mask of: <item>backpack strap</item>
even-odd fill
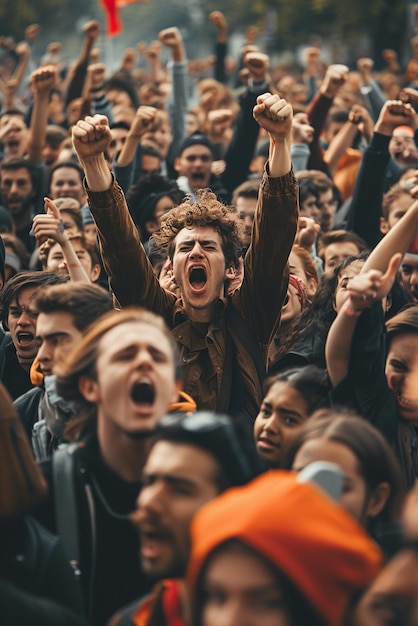
[[[35,458],[38,463],[48,459],[49,458],[47,446],[47,429],[46,422],[43,418],[33,424],[32,437],[32,445]]]
[[[52,459],[54,494],[56,519],[57,523],[57,531],[75,574],[76,578],[80,579],[81,575],[80,564],[80,552],[78,530],[77,500],[76,496],[74,462],[74,452],[78,449],[78,444],[61,445],[53,454]]]

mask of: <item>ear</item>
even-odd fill
[[[88,402],[94,403],[98,403],[100,398],[99,390],[97,382],[91,378],[87,376],[81,376],[79,380],[78,387],[81,394]]]
[[[231,267],[226,268],[225,273],[225,280],[232,280],[236,277],[237,273],[238,273],[236,268],[233,266],[229,266]]]
[[[175,170],[178,174],[180,171],[180,158],[178,157],[176,157],[173,164]]]
[[[98,264],[94,264],[96,265],[93,265],[90,275],[90,279],[93,283],[97,281],[99,279],[101,271],[101,266]]]
[[[391,489],[389,482],[382,482],[376,487],[374,491],[371,495],[368,502],[366,512],[366,518],[373,518],[380,514],[387,502],[390,495]]]
[[[379,228],[381,233],[386,234],[387,234],[389,230],[389,226],[388,223],[384,217],[380,217],[380,221]]]
[[[317,281],[313,278],[309,278],[306,287],[307,294],[311,297],[313,297],[317,291],[318,285]]]

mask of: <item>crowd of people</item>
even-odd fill
[[[100,59],[98,22],[86,23],[78,59],[64,64],[61,43],[51,43],[41,59],[34,54],[40,26],[29,25],[21,43],[0,37],[0,529],[0,624],[15,626],[418,626],[418,36],[411,39],[411,57],[403,67],[393,49],[382,52],[383,69],[375,72],[373,58],[358,58],[355,69],[341,63],[325,64],[319,48],[306,47],[304,67],[275,65],[257,44],[257,29],[249,27],[237,61],[228,55],[228,24],[221,11],[209,15],[214,31],[214,55],[209,59],[189,59],[178,27],[161,30],[156,41],[126,50],[114,73]]]

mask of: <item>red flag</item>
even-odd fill
[[[122,30],[122,25],[119,18],[118,4],[117,0],[101,0],[101,3],[106,13],[106,29],[107,35],[112,36],[119,34]]]
[[[122,30],[123,26],[121,21],[119,17],[119,9],[124,6],[131,3],[138,2],[145,3],[151,0],[101,0],[101,3],[106,13],[106,29],[107,35],[112,36],[118,35]]]

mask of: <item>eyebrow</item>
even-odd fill
[[[196,488],[196,483],[191,479],[185,476],[179,475],[174,475],[171,473],[167,473],[149,472],[143,471],[143,479],[160,479],[164,481],[170,485],[176,486],[177,485],[182,485],[187,486],[192,488]]]
[[[130,344],[121,348],[110,357],[114,358],[126,352],[134,351],[136,352],[138,348],[136,344]],[[150,352],[153,355],[157,355],[167,357],[166,353],[152,345],[146,345],[146,347]]]
[[[179,246],[186,244],[189,245],[194,245],[197,240],[202,246],[210,244],[211,245],[218,245],[218,242],[215,240],[209,240],[211,239],[203,240],[196,238],[195,239],[189,238],[191,239],[186,239],[178,243]]]
[[[24,312],[28,313],[32,315],[38,315],[38,313],[35,309],[31,309],[30,307],[21,306],[17,304],[13,305],[9,305],[9,313],[14,312]]]
[[[281,406],[278,411],[284,412],[287,414],[294,415],[298,417],[302,417],[302,416],[298,411],[285,407]],[[268,408],[272,410],[274,409],[272,403],[262,401],[262,407]]]
[[[66,331],[58,331],[56,332],[50,333],[43,336],[41,335],[36,335],[34,340],[41,341],[49,340],[53,339],[66,336],[69,336],[69,333]]]

